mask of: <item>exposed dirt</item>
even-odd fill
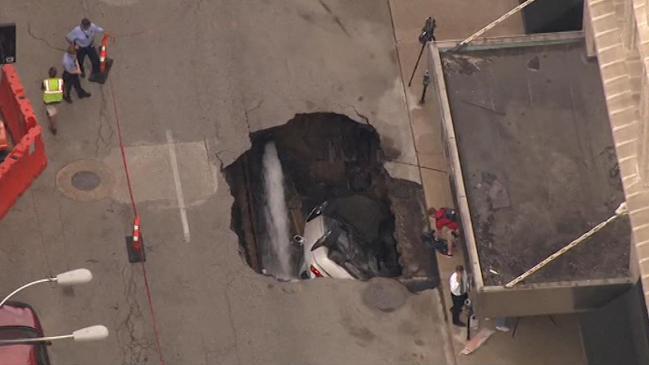
[[[251,135],[252,148],[225,169],[226,177],[235,200],[232,210],[232,228],[240,236],[241,252],[250,266],[257,272],[263,272],[264,257],[269,254],[265,244],[267,231],[262,208],[265,203],[263,180],[262,156],[266,142],[274,141],[284,173],[286,199],[289,215],[291,235],[303,233],[304,217],[323,201],[360,194],[384,203],[390,210],[391,219],[385,223],[398,243],[393,247],[388,247],[393,253],[385,256],[392,257],[393,272],[413,288],[433,287],[437,285],[436,265],[433,253],[423,245],[420,238],[425,222],[422,191],[420,186],[411,182],[391,178],[383,166],[384,156],[378,135],[371,125],[358,123],[342,115],[327,113],[299,114],[285,125],[257,132]],[[292,262],[297,272],[302,254],[301,247],[296,245],[293,250]],[[360,211],[356,219],[362,221]]]

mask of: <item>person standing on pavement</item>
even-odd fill
[[[43,91],[43,101],[46,106],[46,112],[48,119],[50,131],[56,135],[57,131],[57,123],[56,119],[57,115],[57,111],[54,105],[60,103],[63,99],[63,85],[64,83],[62,79],[57,77],[57,69],[54,67],[50,67],[48,71],[48,78],[43,81],[41,87]]]
[[[66,102],[71,103],[70,92],[72,87],[74,87],[79,98],[89,97],[92,95],[81,87],[79,75],[82,73],[76,56],[76,48],[72,45],[70,45],[64,55],[62,60],[64,71],[62,76],[63,78],[63,98]]]
[[[104,32],[104,29],[91,22],[88,18],[83,18],[78,26],[75,27],[67,34],[66,39],[70,45],[77,47],[77,57],[81,73],[81,78],[85,77],[84,61],[87,54],[92,64],[91,76],[90,79],[93,79],[92,75],[96,75],[99,70],[99,57],[96,49],[94,45],[94,40],[97,34]]]
[[[460,320],[460,314],[462,313],[465,301],[468,297],[467,291],[468,289],[466,274],[463,265],[458,265],[450,278],[450,288],[452,299],[452,306],[451,308],[453,324],[459,326],[466,326],[466,324]]]

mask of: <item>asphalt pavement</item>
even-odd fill
[[[17,68],[43,125],[39,83],[50,65],[59,66],[65,44],[63,36],[86,15],[115,37],[108,52],[115,61],[108,83],[102,86],[81,81],[93,97],[60,106],[59,135],[45,135],[50,166],[0,224],[0,265],[3,269],[0,292],[6,292],[30,280],[81,266],[93,270],[95,281],[75,289],[31,288],[18,297],[38,309],[47,334],[58,334],[99,322],[109,327],[112,336],[100,343],[55,343],[51,348],[53,364],[160,364],[153,322],[144,284],[143,266],[128,263],[123,238],[131,232],[132,216],[116,135],[116,118],[120,120],[147,251],[146,268],[162,351],[166,364],[413,364],[446,363],[443,319],[437,291],[428,291],[414,295],[386,280],[371,282],[320,280],[284,284],[252,272],[239,255],[238,239],[231,229],[230,212],[233,200],[221,170],[249,147],[249,132],[283,124],[297,113],[336,112],[375,126],[394,166],[417,164],[395,47],[390,10],[387,2],[363,1],[158,1],[120,0],[43,2],[26,0],[4,4],[0,22],[16,22],[18,29]],[[66,168],[92,171],[101,176],[102,195],[83,198],[62,176]],[[387,300],[394,304],[386,311],[383,301]]]
[[[64,36],[85,15],[115,36],[108,53],[116,60],[108,84],[101,86],[82,81],[93,97],[60,106],[59,135],[44,134],[50,162],[48,168],[0,224],[0,293],[6,293],[25,282],[72,268],[87,267],[96,275],[92,283],[72,289],[50,287],[30,288],[16,298],[31,303],[38,310],[47,334],[58,334],[96,323],[106,324],[112,332],[107,340],[95,343],[58,342],[49,348],[53,364],[161,364],[141,265],[128,264],[124,239],[130,232],[133,218],[116,133],[116,118],[120,120],[147,251],[146,271],[165,364],[452,364],[466,337],[463,330],[447,326],[437,289],[413,295],[390,279],[369,282],[321,280],[285,283],[253,273],[240,256],[238,239],[231,227],[232,197],[221,170],[250,147],[249,133],[285,123],[298,113],[335,112],[376,127],[390,162],[385,165],[392,176],[423,183],[428,207],[452,206],[452,201],[435,96],[430,93],[426,105],[418,106],[423,68],[419,68],[412,88],[404,88],[402,77],[407,79],[420,47],[416,37],[426,16],[437,17],[437,39],[463,38],[519,3],[515,0],[367,0],[205,1],[81,0],[75,1],[3,0],[0,21],[18,24],[18,70],[43,125],[45,121],[39,86],[50,65],[59,66],[65,45]],[[583,363],[578,327],[572,317],[558,319],[559,327],[545,318],[526,319],[515,336],[496,334],[474,355],[457,358],[461,364]],[[88,193],[75,189],[69,178],[76,172],[90,170],[102,178],[100,186]],[[517,15],[489,32],[489,36],[521,33],[523,20]],[[453,259],[440,263],[442,283],[463,256],[459,249]]]

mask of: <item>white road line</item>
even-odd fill
[[[186,208],[184,198],[181,181],[180,179],[175,146],[171,130],[167,130],[166,135],[167,143],[169,151],[170,159],[174,180],[178,205],[180,212],[180,216],[183,229],[184,237],[185,242],[190,242],[190,234],[188,221],[186,212]]]

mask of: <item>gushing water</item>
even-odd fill
[[[279,279],[283,279],[287,280],[293,278],[294,274],[291,269],[290,248],[290,239],[288,215],[288,211],[285,198],[284,183],[284,177],[282,168],[274,142],[268,142],[265,146],[263,158],[264,191],[266,198],[266,206],[264,209],[265,219],[268,232],[268,241],[266,247],[269,248],[268,262],[263,263],[264,268],[271,274]]]

